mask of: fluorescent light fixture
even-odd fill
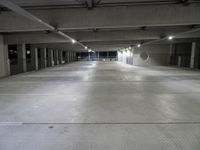
[[[175,36],[168,36],[168,40],[172,40],[174,37]]]
[[[140,48],[141,46],[141,44],[137,44],[137,47]]]
[[[91,52],[93,50],[89,49],[88,52]]]
[[[76,43],[76,40],[72,39],[71,41],[73,44]]]
[[[31,53],[30,50],[27,50],[27,54],[30,54]]]
[[[87,46],[84,47],[87,51],[88,47]]]

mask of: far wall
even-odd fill
[[[126,51],[120,52],[118,52],[118,60],[128,64],[132,64],[138,66],[158,65],[169,65],[170,51],[170,45],[164,44],[160,45],[153,45],[143,46],[139,48],[135,48],[135,47]]]
[[[143,65],[141,66],[150,65],[165,65],[163,66],[169,65],[170,53],[170,45],[168,44],[163,44],[161,45],[153,45],[143,46],[139,48],[135,48],[134,50],[133,61],[133,65]]]
[[[142,46],[139,48],[135,47],[131,49],[127,49],[123,51],[118,51],[118,60],[127,64],[132,64],[138,66],[153,66],[157,65],[166,66],[170,65],[174,66],[183,67],[188,67],[193,68],[200,69],[200,42],[198,41],[193,41],[195,42],[181,43],[162,44],[158,44]]]

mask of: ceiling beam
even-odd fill
[[[49,30],[55,30],[55,28],[47,23],[43,21],[37,17],[36,17],[30,13],[23,9],[17,5],[13,3],[8,0],[0,0],[0,4],[8,8],[14,12],[18,14],[23,17],[27,18],[32,21],[43,26]]]
[[[0,0],[0,4],[8,8],[14,12],[22,16],[23,17],[27,18],[32,21],[47,28],[48,30],[52,31],[61,36],[67,39],[68,40],[72,41],[76,41],[78,45],[82,46],[80,47],[85,47],[85,45],[84,45],[78,41],[74,40],[73,38],[66,34],[61,31],[60,31],[55,27],[49,24],[37,17],[33,15],[27,11],[17,5],[13,3],[8,0]]]
[[[147,40],[153,40],[170,35],[176,35],[178,39],[179,38],[196,38],[200,37],[200,31],[196,30],[200,28],[191,28],[193,29],[185,28],[176,28],[174,29],[166,28],[163,30],[167,30],[165,32],[161,31],[164,29],[157,29],[145,30],[146,31],[140,30],[135,30],[115,31],[108,31],[90,32],[92,31],[84,32],[67,32],[66,34],[70,35],[70,37],[77,39],[84,44],[86,42],[90,43],[88,42],[109,41],[127,41],[136,40],[140,41]],[[64,38],[55,33],[41,32],[30,32],[28,33],[14,33],[4,34],[4,38],[5,44],[10,44],[27,43],[31,44],[36,43],[62,43],[66,42],[67,43],[71,43],[71,41]]]

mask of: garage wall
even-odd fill
[[[127,64],[133,64],[133,48],[130,48],[132,49],[128,49],[123,51],[118,51],[117,53],[117,57],[118,61],[120,61]]]
[[[133,65],[138,65],[142,66],[151,65],[165,65],[163,66],[169,65],[170,53],[170,45],[168,44],[164,44],[160,45],[153,45],[143,46],[139,48],[134,48],[133,61]]]
[[[135,48],[135,47],[129,50],[119,51],[118,52],[118,60],[124,63],[128,64],[132,64],[138,66],[158,65],[162,65],[164,66],[169,65],[170,55],[170,45],[168,44],[163,44],[161,45],[153,45],[143,46],[139,48]]]
[[[177,43],[179,44],[174,44],[173,47],[171,62],[171,65],[174,65],[182,67],[189,67],[190,65],[191,51],[192,43]],[[179,58],[181,58],[180,64],[178,64]]]

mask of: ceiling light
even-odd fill
[[[175,36],[168,36],[168,40],[172,40],[174,37]]]
[[[84,47],[87,51],[88,47],[87,46]]]
[[[91,52],[93,50],[89,49],[88,52]]]
[[[141,44],[137,44],[137,47],[140,48],[141,46]]]
[[[76,40],[72,39],[71,41],[73,44],[76,43]]]

